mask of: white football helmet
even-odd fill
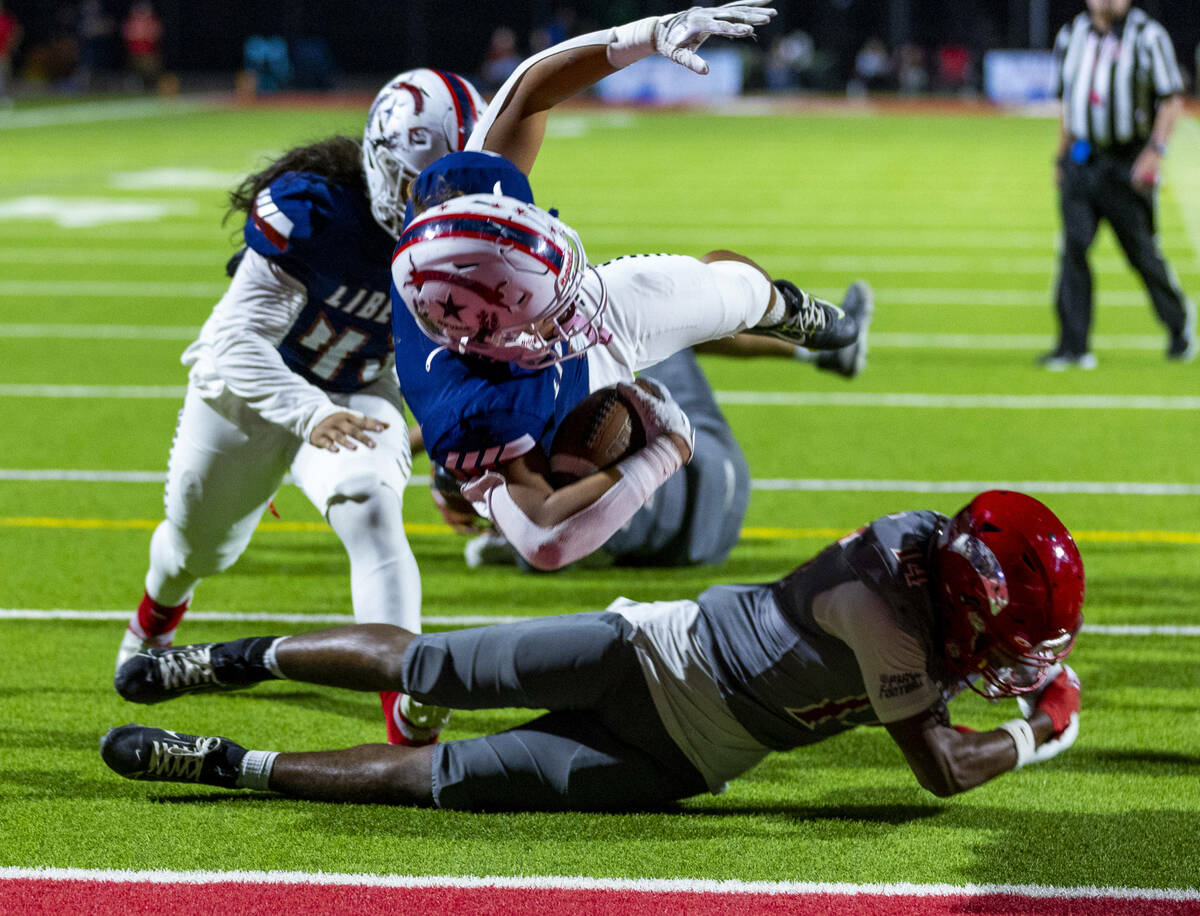
[[[598,305],[586,303],[579,292],[588,264],[578,233],[557,218],[531,204],[500,195],[478,194],[457,198],[424,212],[401,235],[392,263],[393,281],[424,334],[453,352],[466,353],[537,369],[574,357],[608,337],[599,323],[607,301],[602,295]]]
[[[380,90],[369,110],[362,145],[363,161],[373,216],[380,225],[394,237],[399,236],[403,223],[407,185],[427,166],[445,154],[462,150],[485,106],[482,97],[468,81],[453,73],[423,68],[399,73]]]

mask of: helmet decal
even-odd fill
[[[393,282],[424,334],[447,349],[537,368],[575,357],[606,336],[599,321],[607,303],[601,286],[598,301],[581,299],[581,287],[587,267],[586,256],[576,233],[557,218],[531,204],[505,196],[477,194],[453,198],[429,210],[409,224],[400,237],[392,263]]]
[[[369,110],[362,143],[363,164],[373,216],[383,228],[395,237],[399,235],[403,222],[407,188],[423,169],[444,155],[461,150],[467,141],[483,106],[482,98],[466,80],[455,74],[427,69],[416,69],[399,74],[386,84],[376,97]]]

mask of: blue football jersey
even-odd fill
[[[429,457],[461,477],[470,477],[538,447],[548,454],[555,430],[567,413],[589,393],[588,361],[582,357],[538,370],[450,352],[434,343],[422,332],[393,284],[391,288],[396,369],[403,395],[422,432]],[[426,168],[414,182],[412,196],[427,206],[456,195],[499,192],[532,204],[534,196],[526,178],[509,160],[488,152],[462,152],[445,155]],[[410,201],[405,224],[413,219],[413,207]]]
[[[422,332],[393,287],[393,324],[396,364],[401,390],[416,422],[421,426],[425,447],[432,460],[467,478],[523,454],[536,445],[548,454],[555,430],[568,412],[590,392],[586,357],[575,358],[543,369],[531,370],[507,363],[451,353],[433,342]]]
[[[243,233],[248,247],[270,260],[306,287],[307,303],[278,348],[288,367],[318,387],[332,392],[352,392],[365,387],[384,373],[391,350],[390,256],[395,242],[374,220],[364,197],[356,191],[309,172],[285,172],[257,195]]]

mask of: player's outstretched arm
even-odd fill
[[[1028,716],[1009,721],[997,729],[979,732],[951,727],[945,703],[940,702],[926,712],[886,726],[922,786],[939,797],[947,797],[975,787],[1005,772],[1050,759],[1071,745],[1078,733],[1080,694],[1078,678],[1070,668],[1063,666],[1061,671],[1028,706]]]
[[[707,73],[708,66],[696,52],[711,34],[734,38],[753,36],[756,27],[769,23],[777,11],[765,5],[771,0],[738,0],[714,8],[694,7],[681,12],[652,17],[569,39],[524,61],[499,90],[483,114],[465,149],[486,150],[502,154],[528,175],[543,141],[549,109],[612,73],[656,52],[697,73]]]

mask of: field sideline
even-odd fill
[[[579,230],[593,262],[636,251],[738,249],[816,293],[836,298],[858,276],[876,286],[877,311],[869,370],[851,384],[792,363],[709,358],[704,364],[756,478],[744,537],[728,562],[714,569],[653,571],[582,568],[534,579],[504,568],[469,571],[423,489],[429,466],[420,459],[404,505],[431,629],[600,608],[621,593],[647,601],[691,596],[713,583],[774,579],[864,520],[907,508],[953,511],[977,488],[1014,484],[1043,497],[1078,535],[1088,572],[1087,624],[1073,659],[1085,685],[1081,739],[1063,756],[943,802],[921,791],[884,733],[865,729],[766,761],[722,795],[692,799],[671,810],[623,815],[485,815],[318,804],[120,781],[101,764],[96,745],[105,729],[132,719],[292,751],[381,740],[377,700],[288,684],[146,709],[125,705],[110,688],[120,621],[140,596],[150,530],[161,516],[161,479],[186,376],[177,358],[224,288],[223,265],[237,242],[234,222],[221,226],[224,189],[287,145],[361,128],[361,107],[234,108],[211,101],[25,109],[0,118],[7,168],[0,173],[0,539],[0,639],[6,648],[0,682],[0,912],[97,908],[109,898],[138,913],[167,905],[372,913],[401,905],[544,912],[578,906],[638,914],[686,904],[688,912],[879,912],[1200,913],[1200,639],[1200,367],[1164,361],[1165,335],[1106,229],[1096,249],[1098,370],[1054,375],[1033,368],[1034,355],[1050,347],[1057,222],[1049,162],[1056,125],[1044,117],[816,108],[737,114],[571,111],[559,118],[532,177],[539,197]],[[348,568],[341,545],[297,489],[286,485],[238,565],[202,585],[180,635],[189,642],[312,628],[343,620],[349,611]],[[1186,118],[1172,147],[1160,205],[1161,243],[1186,289],[1200,295],[1200,122]],[[447,736],[463,738],[523,721],[519,710],[458,714]],[[954,720],[987,729],[1015,714],[971,696],[952,703]],[[276,891],[325,882],[318,896],[284,898]]]

